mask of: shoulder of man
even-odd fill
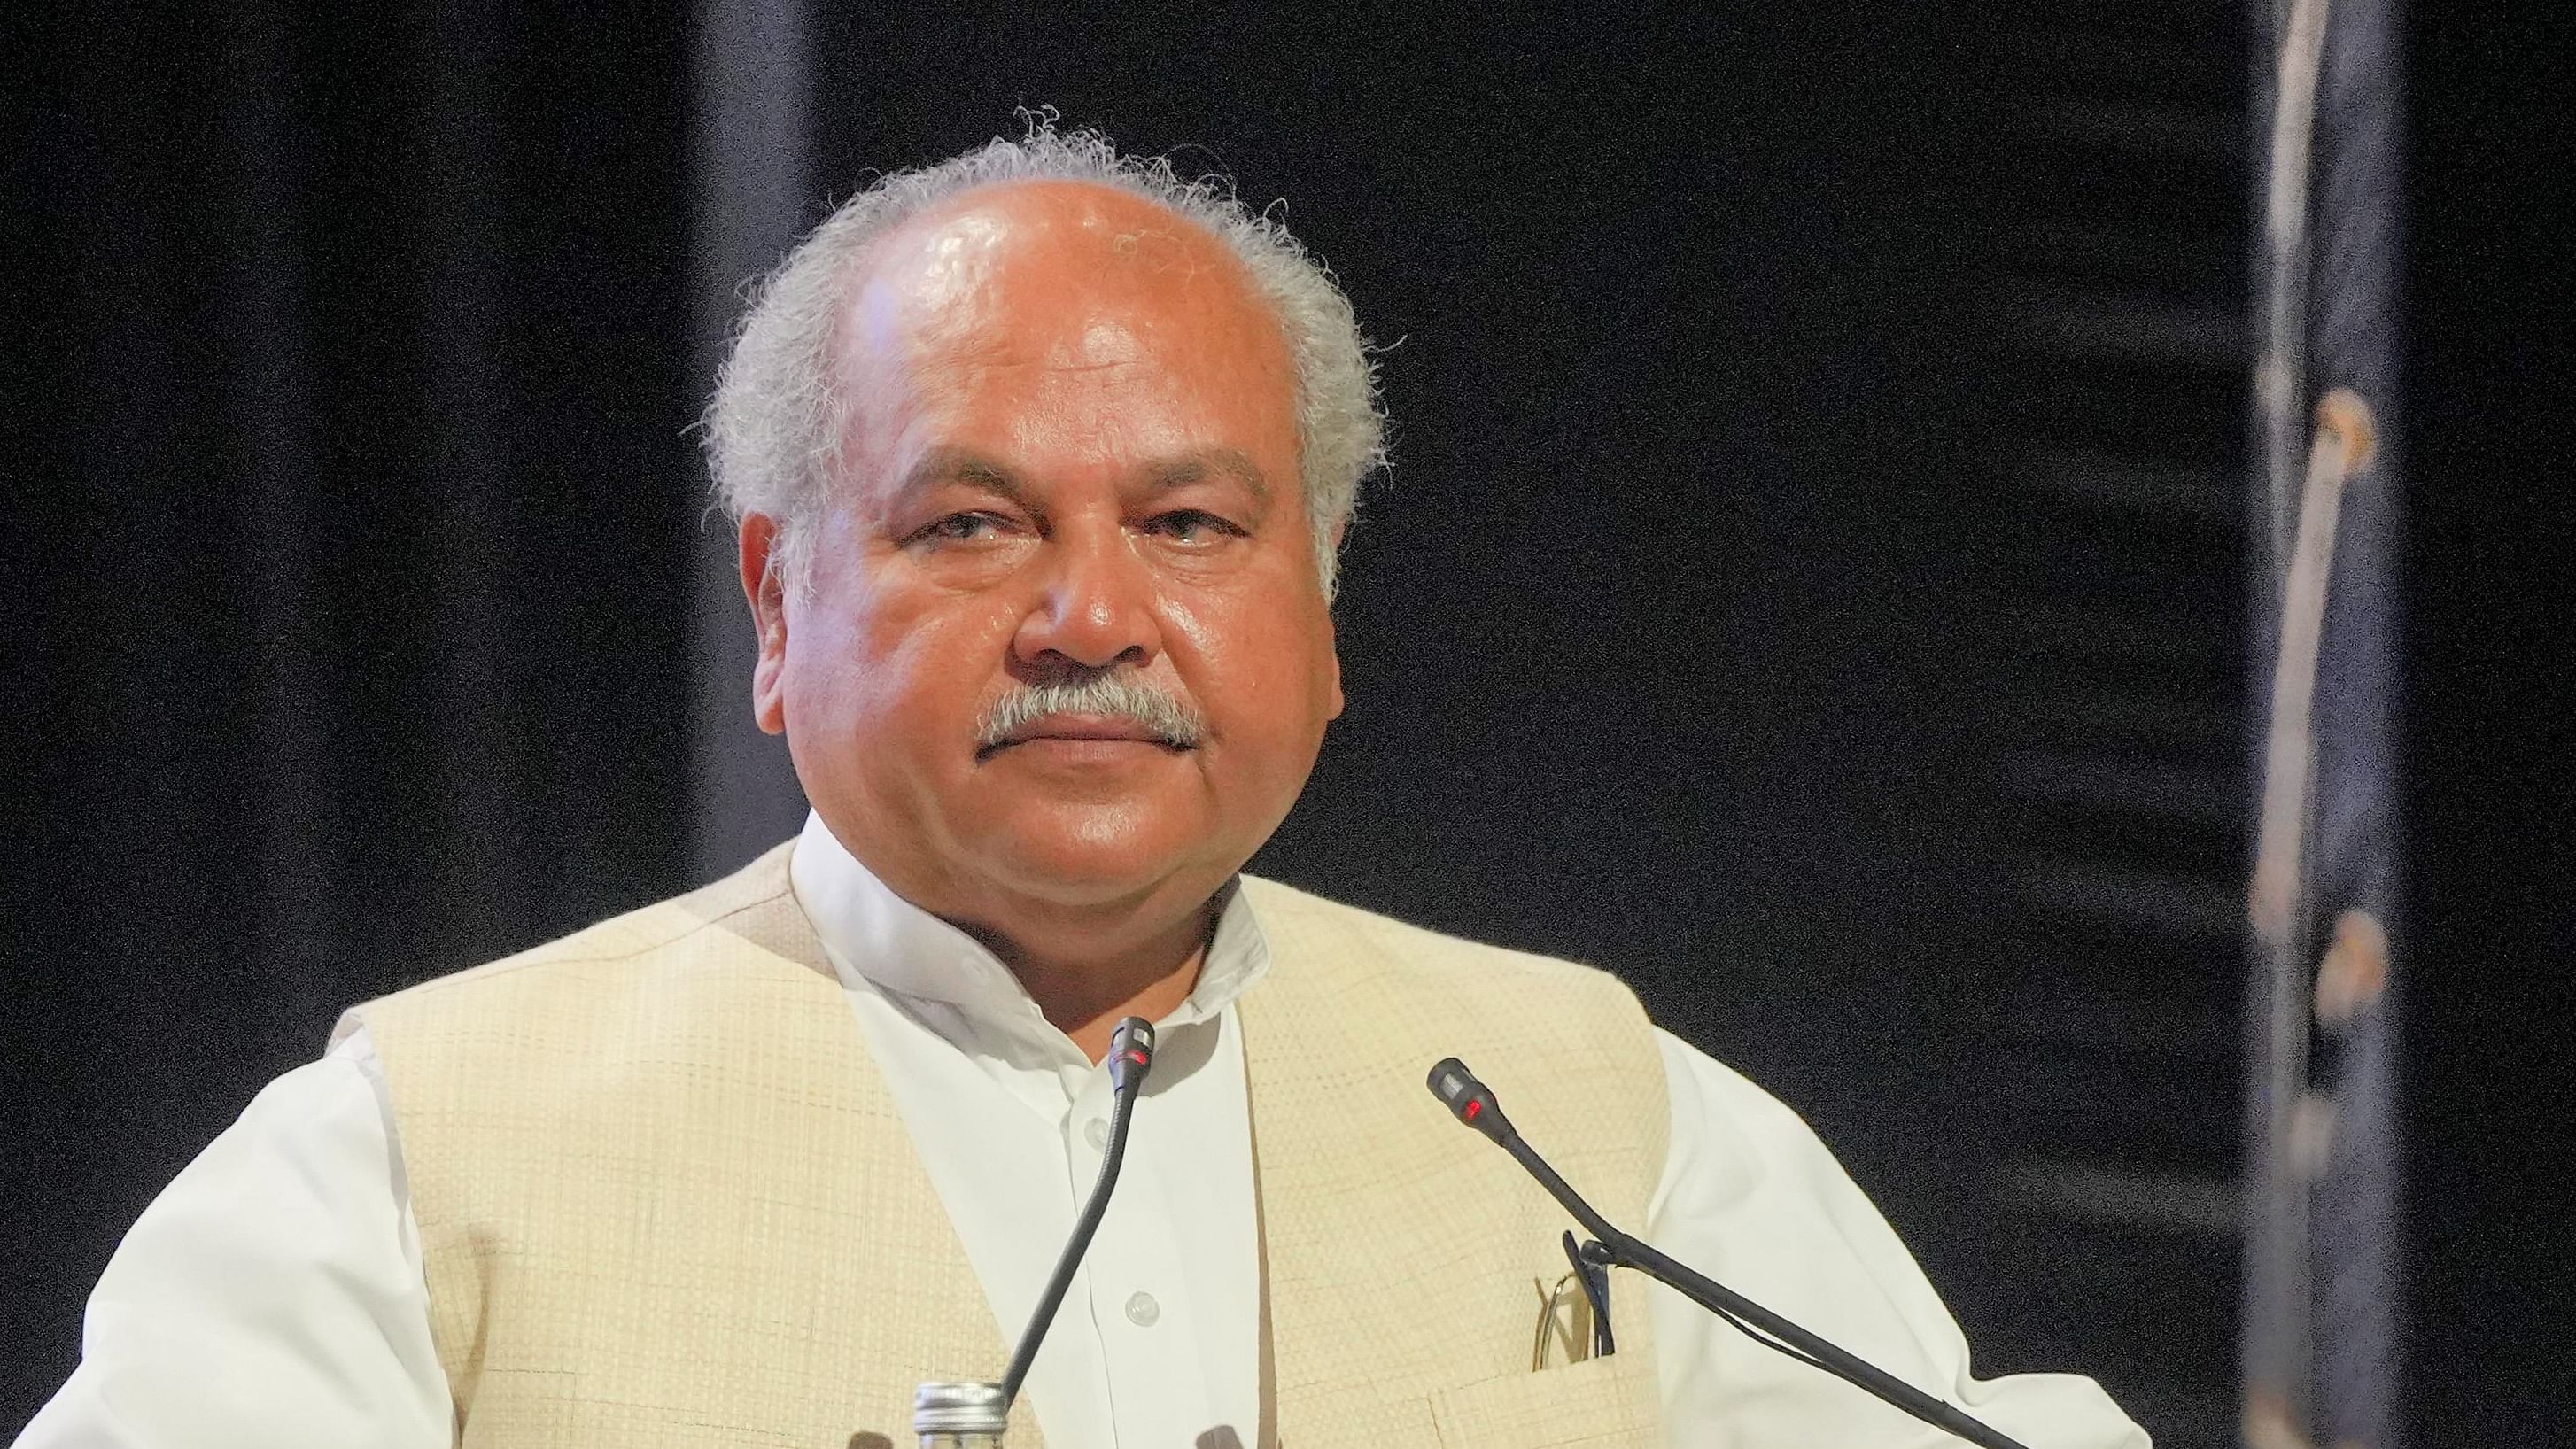
[[[1466,939],[1322,897],[1280,883],[1247,875],[1242,879],[1245,893],[1273,948],[1306,949],[1320,947],[1367,970],[1400,972],[1467,989],[1509,982],[1633,998],[1627,987],[1608,971],[1583,963]]]
[[[829,971],[787,883],[789,847],[782,845],[715,883],[607,919],[511,956],[435,978],[362,1004],[343,1015],[335,1040],[366,1024],[381,1038],[385,1028],[485,1015],[509,1017],[520,1004],[543,997],[552,1009],[515,1020],[508,1029],[515,1036],[577,1027],[565,1009],[583,1000],[614,1014],[614,1003],[649,985],[672,986],[717,978],[772,977],[788,982],[826,982]]]
[[[1272,951],[1272,983],[1309,987],[1318,1000],[1414,1019],[1433,1040],[1491,1040],[1570,1046],[1586,1040],[1651,1062],[1653,1037],[1642,1005],[1624,981],[1594,966],[1461,938],[1314,895],[1274,882],[1246,876],[1242,887]]]

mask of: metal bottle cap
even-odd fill
[[[917,1435],[945,1434],[952,1435],[968,1434],[1001,1435],[1006,1428],[1008,1407],[999,1384],[976,1382],[932,1382],[921,1383],[916,1389],[912,1426]]]

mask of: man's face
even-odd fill
[[[765,727],[785,730],[807,796],[842,841],[901,894],[939,914],[1000,927],[1032,906],[1169,910],[1201,903],[1272,833],[1302,787],[1342,698],[1299,474],[1293,372],[1279,328],[1222,245],[1158,207],[1103,187],[1047,182],[981,190],[907,224],[872,250],[844,300],[835,362],[851,408],[834,498],[817,531],[808,598],[757,581],[771,532],[766,519],[746,522],[744,564],[763,628],[756,703]],[[978,733],[1014,688],[1107,679],[1166,695],[1201,723],[1193,743],[1175,744],[1116,714],[1048,715],[994,743]]]

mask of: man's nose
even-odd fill
[[[1150,569],[1131,546],[1122,526],[1099,528],[1064,528],[1050,542],[1050,559],[1040,595],[1022,622],[1013,643],[1016,655],[1025,662],[1039,667],[1096,669],[1151,663],[1161,648]]]

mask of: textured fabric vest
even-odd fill
[[[798,1449],[908,1449],[910,1394],[926,1378],[997,1378],[1019,1325],[997,1325],[806,919],[789,892],[784,847],[726,880],[506,960],[419,986],[359,1009],[386,1069],[424,1255],[436,1341],[466,1446],[794,1446]],[[1640,1224],[1664,1155],[1668,1095],[1647,1024],[1630,994],[1601,972],[1443,937],[1250,879],[1244,888],[1273,950],[1272,971],[1241,1000],[1265,1274],[1264,1415],[1282,1449],[1360,1449],[1418,1445],[1623,1449],[1661,1444],[1647,1307],[1629,1274],[1613,1278],[1618,1354],[1532,1373],[1540,1288],[1563,1274],[1562,1215],[1498,1150],[1451,1120],[1423,1087],[1431,1061],[1460,1054],[1492,1084],[1525,1134],[1612,1218]],[[1017,1449],[1041,1442],[1024,1403],[1007,1441]]]

